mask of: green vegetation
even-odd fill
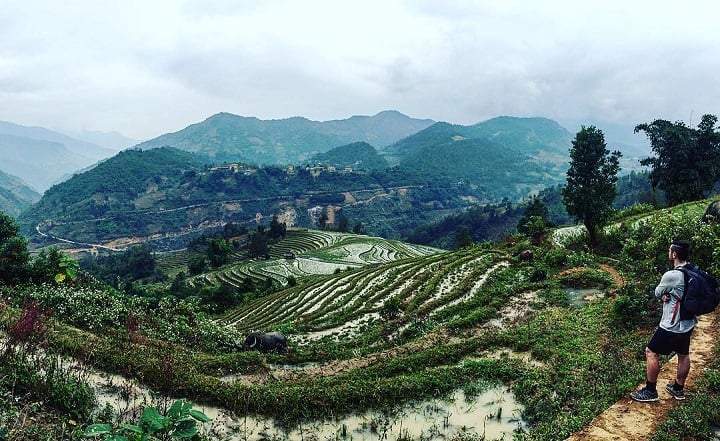
[[[145,407],[137,425],[122,424],[118,431],[109,424],[94,424],[87,427],[84,432],[84,437],[93,437],[104,436],[107,441],[135,441],[177,439],[200,440],[197,422],[205,423],[211,421],[205,414],[193,408],[192,404],[182,400],[176,400],[168,411],[167,415],[162,415],[155,407]]]
[[[157,252],[181,249],[190,239],[210,232],[228,222],[244,225],[257,221],[258,214],[267,219],[277,215],[292,219],[292,226],[350,231],[352,225],[362,225],[366,233],[394,239],[407,238],[415,228],[435,223],[479,205],[513,203],[564,181],[570,135],[553,121],[536,118],[499,118],[468,127],[437,124],[377,153],[369,144],[340,142],[327,146],[341,131],[323,131],[316,125],[309,140],[302,137],[308,121],[296,120],[265,122],[222,114],[175,134],[169,134],[141,147],[158,147],[147,150],[127,150],[48,190],[41,200],[20,215],[19,222],[33,249],[69,240],[87,248],[97,245],[121,249],[136,241],[144,242]],[[237,153],[244,138],[252,145],[251,150],[274,156],[274,161],[262,160],[254,163],[271,165],[257,167],[241,153],[230,154],[231,146]],[[282,150],[296,143],[315,150],[302,153],[293,161],[281,161]],[[470,228],[474,240],[498,240],[500,228],[491,228],[488,234]],[[267,147],[273,135],[283,140],[277,151]],[[385,162],[396,154],[400,164],[388,169]],[[324,168],[309,167],[314,154]],[[310,142],[327,136],[323,142]]]
[[[527,194],[533,172],[544,171],[557,178],[567,134],[545,120],[521,120],[525,130],[513,132],[514,118],[502,118],[472,127],[435,125],[417,138],[419,149],[402,142],[387,151],[404,165],[360,174],[233,164],[208,168],[196,156],[168,147],[147,151],[126,151],[109,161],[128,166],[118,178],[123,188],[108,188],[101,173],[84,173],[55,188],[22,218],[27,231],[37,226],[46,237],[35,236],[32,246],[53,242],[51,235],[109,247],[140,235],[146,244],[98,261],[97,277],[90,275],[55,247],[32,256],[12,219],[0,216],[0,328],[7,337],[0,346],[0,439],[78,439],[95,436],[110,439],[212,439],[197,405],[215,406],[245,419],[307,434],[329,416],[339,418],[371,411],[387,415],[424,399],[443,400],[462,389],[469,398],[499,384],[511,391],[523,414],[512,437],[521,440],[554,440],[566,438],[635,387],[644,378],[644,346],[661,313],[652,291],[666,265],[667,243],[680,236],[693,242],[693,262],[720,274],[720,224],[699,222],[708,200],[657,210],[664,193],[649,192],[640,173],[619,181],[635,195],[614,203],[623,210],[610,213],[613,192],[602,192],[602,215],[589,231],[576,227],[552,230],[576,210],[565,210],[559,186],[546,189],[518,205],[506,194]],[[716,412],[701,413],[716,396],[714,374],[696,372],[698,393],[689,395],[687,411],[674,416],[684,437],[707,437],[709,425],[719,423]],[[496,169],[467,178],[473,167],[442,176],[442,160],[465,152],[468,164],[513,162],[516,167],[527,166],[527,179],[508,193],[509,179],[495,182],[497,193],[487,195],[483,178],[502,179]],[[132,415],[98,403],[109,392],[90,370],[134,380],[150,398]],[[256,331],[280,331],[288,337],[289,355],[242,350],[246,334]],[[347,230],[351,224],[390,236],[415,231],[427,243],[438,243],[451,251],[331,230]],[[616,164],[593,136],[582,153],[599,153],[594,164],[615,182]],[[600,295],[571,304],[567,289],[594,288]],[[321,225],[321,230],[286,228],[272,212],[306,225]],[[600,131],[583,129],[576,139],[576,147]],[[208,122],[221,136],[227,114]],[[455,434],[457,440],[485,438],[478,431]],[[118,400],[129,394],[128,388],[109,388]],[[494,205],[477,206],[480,199],[502,196]],[[207,141],[207,125],[195,128],[199,139]],[[431,143],[442,156],[420,154]],[[215,157],[230,154],[218,143]],[[416,228],[444,218],[444,222],[420,229]],[[307,121],[291,120],[301,129]],[[255,229],[242,226],[251,218]]]
[[[389,165],[386,159],[378,154],[377,150],[366,142],[358,142],[335,148],[327,152],[314,155],[309,162],[312,164],[318,164],[335,167],[341,170],[347,167],[352,169],[363,170],[386,169]]]
[[[665,191],[669,205],[701,199],[709,195],[717,183],[717,177],[720,173],[720,131],[716,128],[717,116],[705,114],[695,130],[681,122],[672,123],[665,120],[656,120],[650,123],[636,125],[635,132],[644,131],[651,142],[653,152],[656,156],[642,160],[640,164],[652,166],[650,177],[653,186]]]
[[[591,248],[598,245],[598,232],[605,224],[612,214],[612,203],[616,196],[616,185],[621,153],[617,151],[611,152],[606,148],[603,132],[593,126],[581,128],[572,142],[573,146],[570,151],[571,163],[567,175],[567,184],[562,191],[564,204],[569,214],[574,216],[582,222],[588,232]]]
[[[6,330],[25,337],[9,341],[6,357],[21,355],[18,347],[42,348],[44,353],[80,360],[98,369],[138,379],[158,393],[223,407],[243,415],[264,415],[291,429],[330,414],[340,416],[369,409],[384,409],[425,398],[441,398],[458,389],[472,390],[479,384],[509,384],[522,407],[526,428],[515,434],[518,439],[557,440],[577,430],[640,382],[644,374],[643,344],[656,325],[660,311],[650,294],[664,266],[667,243],[674,237],[688,237],[695,245],[694,261],[718,273],[720,225],[699,223],[706,200],[656,212],[637,210],[600,234],[601,245],[593,253],[587,249],[587,238],[579,237],[559,248],[548,240],[534,240],[515,234],[496,244],[475,245],[449,252],[420,254],[409,245],[384,243],[373,238],[318,231],[292,231],[272,248],[264,278],[278,273],[269,266],[303,261],[281,258],[289,251],[342,265],[343,270],[322,275],[294,275],[297,284],[247,301],[214,317],[203,311],[197,299],[166,297],[157,302],[118,291],[79,276],[74,285],[3,287],[3,297],[10,299],[2,319]],[[75,439],[98,428],[128,435],[152,427],[133,420],[121,420],[94,407],[82,381],[71,383],[67,368],[42,381],[35,380],[20,361],[2,363],[4,378],[17,384],[33,385],[23,403],[61,403],[41,411],[46,425],[24,429]],[[238,351],[246,332],[256,330],[281,330],[289,337],[289,356]],[[599,288],[606,294],[582,307],[570,306],[562,287],[589,287]],[[0,421],[11,421],[31,415],[31,410],[3,410]],[[59,421],[69,403],[82,403],[72,415],[75,427]],[[621,286],[602,268],[611,264],[627,283]],[[524,261],[512,256],[525,249],[533,250],[533,261]],[[713,414],[692,415],[699,421],[716,424]],[[317,366],[294,373],[277,366]],[[529,358],[491,355],[496,352],[529,354]],[[156,420],[170,421],[173,417],[148,410]],[[272,375],[273,381],[240,381]]]
[[[22,212],[40,199],[40,195],[20,179],[4,172],[0,169],[0,210],[6,214],[11,216],[16,217]]]
[[[213,159],[215,163],[228,162],[242,162],[254,164],[297,164],[320,152],[326,152],[333,148],[355,142],[362,141],[381,147],[385,146],[425,128],[434,122],[427,120],[421,120],[410,118],[397,112],[388,111],[369,117],[354,117],[344,120],[322,122],[312,121],[299,117],[277,120],[262,120],[251,117],[243,117],[227,113],[219,113],[198,124],[194,124],[178,132],[167,134],[137,145],[144,149],[170,146],[187,151],[200,153]]]

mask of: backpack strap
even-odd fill
[[[671,322],[670,324],[673,325],[682,305],[683,299],[688,288],[688,274],[684,267],[674,268],[680,271],[683,275],[683,296],[679,297],[676,295],[671,294],[671,296],[675,298],[676,302],[673,311]]]

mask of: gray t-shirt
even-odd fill
[[[684,293],[684,276],[683,272],[679,270],[680,266],[674,269],[664,273],[659,284],[655,290],[655,297],[660,298],[665,294],[670,294],[670,300],[663,303],[663,314],[659,326],[667,331],[677,333],[684,333],[690,331],[697,323],[697,317],[685,320],[680,320],[679,304],[677,299],[682,297]]]

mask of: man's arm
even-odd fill
[[[679,285],[683,284],[683,273],[678,270],[672,270],[664,273],[659,284],[655,290],[655,298],[662,298],[664,294],[671,295],[673,290]]]

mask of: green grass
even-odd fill
[[[659,318],[659,308],[650,295],[666,264],[667,242],[679,234],[690,238],[696,246],[696,256],[710,268],[717,264],[720,227],[703,226],[694,221],[704,202],[646,216],[644,225],[607,234],[608,255],[591,253],[582,248],[559,249],[549,242],[533,248],[534,260],[526,263],[512,257],[517,250],[531,247],[527,241],[470,247],[450,252],[416,249],[387,241],[310,232],[293,234],[287,248],[339,260],[347,244],[366,243],[362,256],[370,261],[395,259],[327,275],[306,276],[297,286],[285,288],[237,308],[210,322],[189,303],[169,304],[146,312],[142,306],[112,306],[122,311],[132,311],[143,319],[137,335],[130,334],[120,313],[112,316],[107,295],[94,298],[91,291],[72,298],[75,311],[55,311],[53,319],[75,323],[86,330],[59,324],[47,336],[46,350],[78,357],[105,371],[139,379],[158,392],[227,408],[238,413],[274,418],[289,427],[330,414],[339,416],[436,397],[479,383],[502,383],[512,388],[529,428],[515,438],[533,440],[563,440],[636,386],[644,376],[643,346]],[[656,436],[662,440],[685,436],[706,436],[705,426],[717,423],[718,396],[717,360],[673,423]],[[288,356],[235,351],[231,345],[210,344],[202,339],[216,338],[220,341],[257,329],[280,329],[287,334],[291,350]],[[597,285],[609,295],[582,307],[570,307],[560,287]],[[331,375],[270,376],[278,365],[346,366]],[[210,275],[215,283],[229,283],[247,274],[238,265]],[[613,285],[607,273],[598,269],[600,263],[613,264],[630,283],[621,289]],[[224,375],[253,375],[274,380],[257,383],[222,381]],[[496,351],[529,354],[531,359],[488,355]],[[10,314],[4,318],[8,330],[12,321]],[[91,314],[86,320],[77,311]]]

